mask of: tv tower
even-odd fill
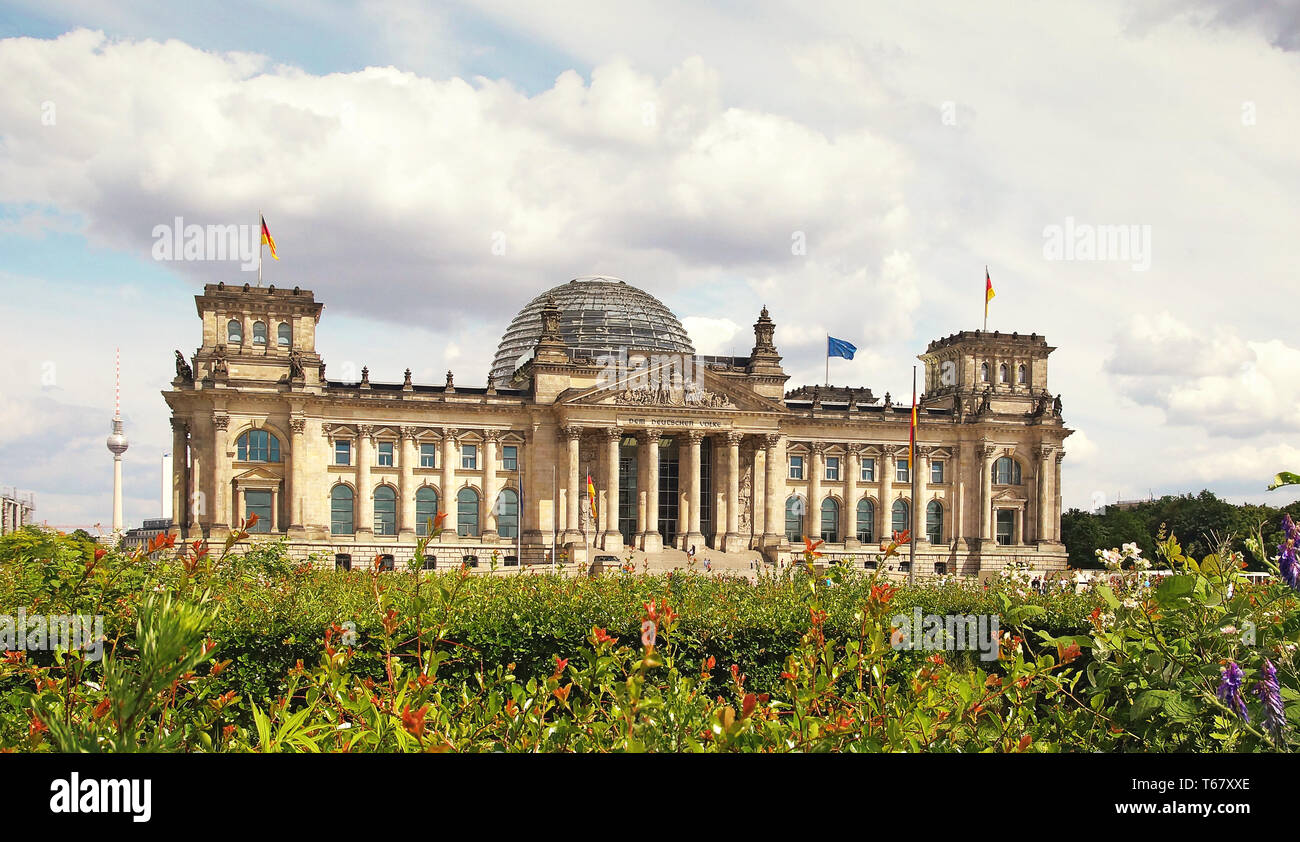
[[[123,424],[120,414],[120,348],[115,350],[115,407],[110,434],[107,439],[106,446],[113,454],[114,462],[112,527],[114,539],[120,538],[124,527],[122,488],[122,456],[128,448],[128,440],[123,431]]]

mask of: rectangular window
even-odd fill
[[[996,513],[996,540],[999,545],[1011,545],[1013,541],[1015,514],[1014,510],[1008,509],[998,509]]]
[[[351,441],[335,441],[335,460],[334,464],[346,466],[351,464]]]
[[[477,468],[477,452],[476,445],[466,444],[461,446],[461,469],[473,470]]]
[[[895,482],[910,482],[910,478],[909,463],[908,459],[899,459],[896,464],[896,473]]]
[[[789,456],[789,479],[803,480],[803,456]]]
[[[517,458],[518,460],[517,446],[502,446],[502,466],[504,470],[511,471],[516,471],[518,468]]]
[[[421,444],[420,449],[419,464],[421,468],[436,468],[436,462],[437,446],[434,444]]]
[[[839,457],[826,457],[825,478],[828,481],[839,481]]]
[[[875,459],[871,457],[863,457],[861,461],[860,472],[860,481],[869,482],[875,481]]]
[[[378,442],[378,460],[377,464],[380,466],[391,467],[394,465],[394,442]]]
[[[256,514],[259,520],[248,531],[258,533],[266,533],[271,531],[271,520],[272,496],[271,491],[262,490],[256,491],[247,489],[244,493],[246,511],[245,512],[245,520]]]
[[[945,482],[944,473],[945,464],[943,460],[931,461],[930,469],[931,473],[930,482],[936,484],[942,484]]]

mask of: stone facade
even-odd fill
[[[977,574],[1015,560],[1040,569],[1062,569],[1067,555],[1060,541],[1060,468],[1065,437],[1059,399],[1047,392],[1048,347],[1043,337],[965,332],[931,343],[923,355],[926,394],[920,402],[917,457],[922,504],[913,506],[906,471],[910,407],[874,397],[870,390],[807,386],[788,392],[772,320],[765,308],[754,326],[755,345],[749,357],[703,359],[624,347],[601,359],[571,352],[559,330],[560,306],[548,298],[535,347],[509,379],[512,388],[456,386],[450,371],[445,385],[371,383],[364,368],[359,382],[328,381],[315,339],[322,308],[309,290],[217,285],[196,296],[203,341],[189,363],[179,354],[172,389],[163,393],[173,417],[173,512],[186,537],[222,538],[250,512],[259,512],[259,529],[286,535],[296,556],[349,557],[361,564],[386,555],[397,565],[410,557],[431,511],[446,512],[447,532],[430,549],[440,565],[467,558],[543,564],[556,552],[578,561],[588,546],[609,553],[695,548],[727,553],[757,551],[770,562],[784,561],[801,546],[799,535],[825,536],[827,557],[865,559],[899,525],[917,535],[918,574]],[[596,517],[587,511],[588,475],[596,491]]]

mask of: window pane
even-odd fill
[[[517,470],[517,446],[503,446],[502,450],[503,458],[503,468],[508,471],[513,471]]]
[[[941,543],[942,539],[943,512],[941,504],[936,501],[931,501],[927,506],[926,531],[928,541],[936,544]]]
[[[838,502],[832,498],[828,498],[822,502],[821,511],[821,539],[830,543],[837,543],[839,539],[839,509]]]
[[[479,532],[479,517],[478,508],[479,496],[475,490],[468,488],[462,488],[457,495],[457,534],[463,536],[477,536]]]
[[[380,442],[378,445],[378,465],[391,467],[394,463],[394,443],[390,442]]]
[[[891,526],[892,532],[900,534],[910,528],[909,519],[909,507],[906,501],[902,500],[896,500],[892,507]]]
[[[861,460],[860,477],[861,481],[875,481],[875,459],[868,457]]]
[[[826,480],[837,481],[839,478],[839,457],[826,457]]]
[[[931,483],[940,484],[944,483],[944,461],[935,461],[931,463]]]
[[[242,343],[242,324],[236,320],[229,320],[227,327],[227,342],[234,344]]]
[[[498,534],[503,538],[515,538],[518,534],[518,498],[516,492],[511,489],[505,489],[500,494],[497,505],[497,518]]]
[[[418,490],[416,496],[416,535],[425,536],[430,534],[430,521],[436,522],[438,499],[436,491],[426,485]]]
[[[337,441],[335,444],[335,465],[349,465],[350,461],[351,443],[348,441]]]
[[[998,544],[1003,545],[1008,545],[1012,544],[1013,538],[1014,522],[1015,514],[1013,510],[1005,509],[999,509],[996,514],[996,539]]]
[[[910,482],[909,463],[908,459],[899,459],[896,464],[896,482]]]
[[[279,346],[288,347],[291,343],[291,327],[286,323],[280,323],[277,329],[277,341]]]
[[[244,492],[245,504],[245,512],[244,516],[246,521],[256,514],[259,520],[248,531],[256,533],[270,533],[271,525],[272,493],[268,490],[249,490]]]
[[[791,456],[789,462],[789,478],[794,479],[803,479],[803,458],[800,456]]]
[[[786,508],[786,533],[787,539],[793,542],[801,541],[804,535],[803,522],[803,500],[796,496],[792,496],[787,499]]]
[[[860,542],[872,542],[874,538],[874,504],[869,500],[860,500],[857,506],[857,537]]]
[[[389,486],[380,486],[374,492],[374,532],[378,535],[396,535],[396,495],[394,489]]]
[[[266,345],[267,341],[267,329],[265,323],[258,321],[253,324],[253,340],[254,344]]]
[[[461,469],[476,469],[476,459],[477,453],[475,445],[466,444],[461,447],[462,462]]]
[[[350,487],[340,485],[335,487],[331,493],[331,534],[354,534],[353,513],[353,493]]]

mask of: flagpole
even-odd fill
[[[258,273],[258,285],[260,288],[262,281],[263,242],[263,219],[261,211],[259,209],[259,224],[257,234],[259,242]]]
[[[829,336],[827,333],[826,338],[826,377],[825,384],[829,389]]]
[[[911,482],[912,518],[914,524],[920,521],[919,510],[915,507],[919,505],[919,492],[918,473],[915,458],[915,447],[917,428],[919,424],[919,413],[916,406],[916,366],[913,365],[913,392],[912,411],[914,420],[910,421],[911,431],[909,453],[909,470]],[[908,581],[909,585],[915,585],[916,569],[916,547],[919,536],[912,533],[909,551],[909,570]]]
[[[989,274],[987,264],[986,266],[986,287],[984,297],[984,317],[983,332],[987,333],[988,302],[988,284]]]

